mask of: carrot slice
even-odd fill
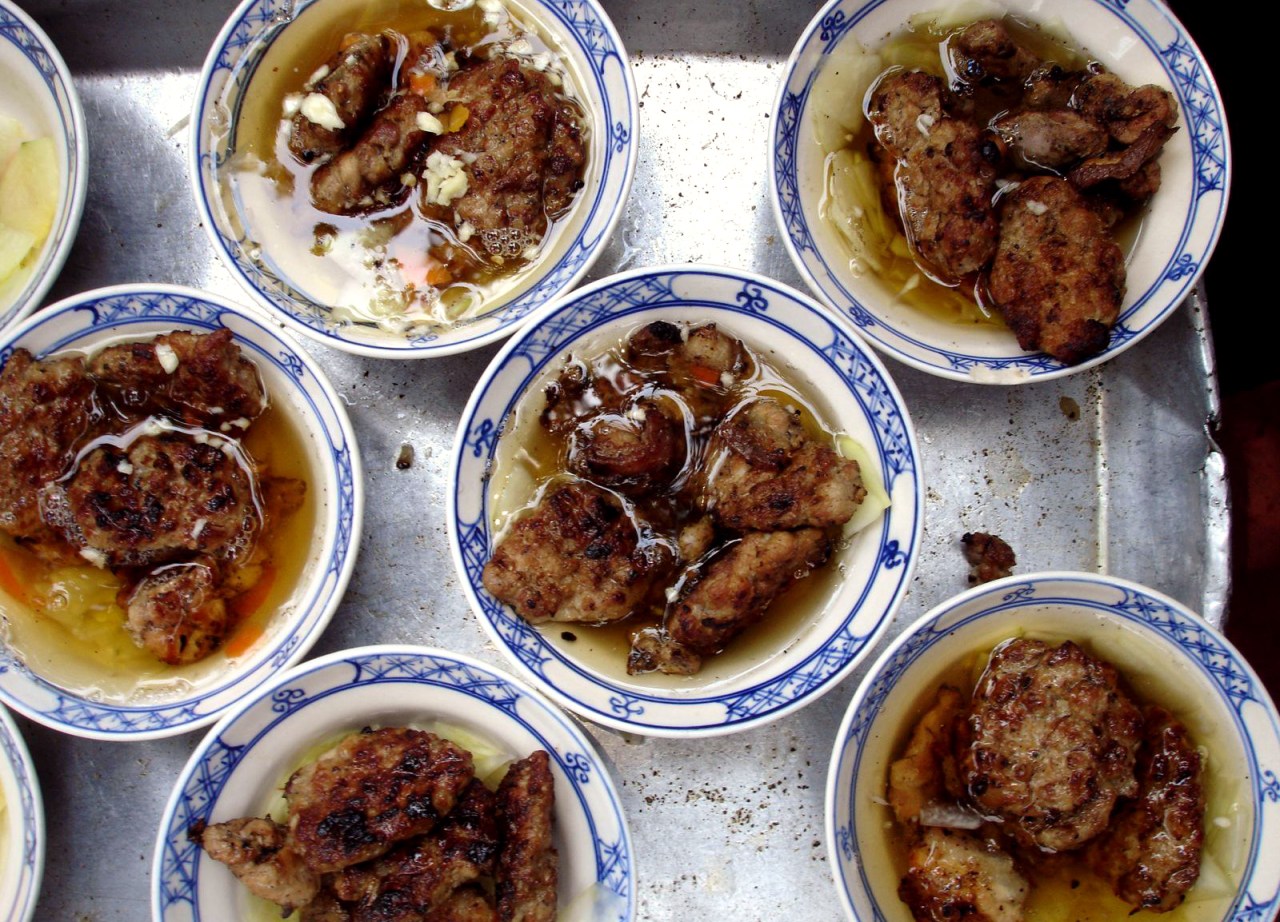
[[[5,555],[0,554],[0,588],[16,600],[23,602],[27,602],[27,592],[11,568]]]
[[[276,578],[277,572],[274,566],[268,564],[263,567],[262,574],[257,582],[247,590],[231,600],[230,606],[233,612],[241,619],[249,618],[262,606],[273,585]]]
[[[255,624],[244,624],[239,627],[225,646],[224,651],[227,656],[233,657],[238,656],[248,651],[264,634],[263,626]]]
[[[720,385],[720,373],[709,367],[695,364],[691,366],[690,371],[694,378],[705,385],[712,386]]]
[[[469,116],[469,109],[464,105],[455,105],[449,112],[447,127],[449,132],[456,132],[464,126]]]
[[[426,280],[431,286],[440,287],[447,285],[452,282],[453,278],[451,273],[447,267],[443,265],[436,264],[429,267],[426,273]]]
[[[437,79],[434,74],[426,72],[412,72],[409,76],[409,90],[414,93],[425,97],[435,90],[437,83]]]

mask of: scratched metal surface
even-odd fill
[[[1104,570],[1160,589],[1221,623],[1228,591],[1226,489],[1221,458],[1205,433],[1218,401],[1205,317],[1198,295],[1146,341],[1103,367],[1066,380],[1011,389],[978,387],[937,379],[890,362],[919,433],[927,482],[926,535],[916,577],[894,630],[967,585],[957,538],[966,530],[998,531],[1014,544],[1022,573],[1045,568]],[[773,0],[605,0],[632,58],[642,102],[640,166],[627,213],[592,278],[644,264],[703,261],[752,269],[799,286],[777,234],[767,197],[766,129],[780,71],[792,44],[819,4]],[[819,702],[771,726],[728,738],[694,741],[633,739],[590,726],[619,783],[635,841],[640,920],[717,917],[831,920],[839,915],[822,844],[824,775],[838,721],[861,675],[860,671]],[[90,190],[80,236],[50,300],[96,286],[144,280],[190,284],[237,298],[241,294],[207,244],[187,185],[185,125],[201,62],[232,4],[151,0],[33,0],[27,8],[63,51],[83,98],[90,134]],[[496,349],[426,363],[378,362],[310,347],[347,400],[366,461],[368,506],[360,564],[345,601],[315,654],[366,643],[401,641],[435,644],[503,663],[467,610],[447,553],[444,517],[446,463],[455,426],[469,391]],[[20,720],[38,766],[48,817],[48,861],[36,919],[99,922],[148,918],[152,840],[171,784],[199,737],[135,744],[77,741]],[[405,441],[416,449],[413,468],[399,472],[394,459]]]

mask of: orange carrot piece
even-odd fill
[[[277,572],[274,566],[268,564],[263,567],[262,574],[257,582],[247,590],[231,600],[230,607],[239,619],[245,619],[253,615],[263,604],[273,585],[276,578]]]
[[[256,624],[243,624],[235,632],[224,648],[226,655],[232,657],[238,656],[248,651],[264,634],[263,626]]]
[[[690,369],[691,374],[701,383],[710,386],[717,386],[720,382],[720,374],[710,367],[694,364]]]
[[[0,588],[16,600],[23,602],[27,602],[27,592],[11,568],[5,555],[0,554]]]
[[[409,90],[414,93],[425,97],[435,90],[437,83],[437,79],[434,74],[427,72],[412,72],[409,76]]]
[[[456,132],[464,126],[469,116],[469,109],[464,105],[455,105],[449,112],[447,127],[449,132]]]
[[[453,278],[451,273],[447,267],[443,265],[436,264],[429,267],[426,274],[426,281],[431,285],[437,287],[445,286],[452,282]]]

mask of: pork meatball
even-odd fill
[[[106,348],[89,359],[88,369],[109,396],[126,412],[157,411],[170,414],[192,426],[239,434],[264,411],[269,401],[256,366],[242,354],[230,329],[222,328],[208,335],[181,331],[156,336],[152,340],[126,343]]]
[[[127,628],[137,644],[168,665],[179,665],[197,661],[207,656],[220,646],[230,626],[227,607],[219,589],[217,572],[211,561],[164,565],[146,576],[131,591],[127,591],[124,601]]]
[[[963,830],[927,828],[908,854],[908,871],[900,885],[899,896],[911,908],[914,918],[920,922],[1020,922],[1028,890],[1028,882],[1017,870],[1011,857],[997,846]]]
[[[981,811],[1004,818],[1006,829],[1023,845],[1051,852],[1078,849],[1105,830],[1118,799],[1137,794],[1136,754],[1143,737],[1143,715],[1120,687],[1118,673],[1110,664],[1092,658],[1070,640],[1055,648],[1042,641],[1018,638],[996,648],[978,684],[958,742],[961,778]]]
[[[102,567],[147,567],[200,555],[229,560],[249,547],[260,525],[253,475],[229,442],[198,438],[186,432],[166,430],[150,435],[144,426],[133,438],[118,439],[89,451],[69,479],[49,485],[41,496],[45,517],[83,557]]]
[[[398,842],[430,831],[444,815],[450,813],[474,776],[471,753],[429,732],[405,728],[385,728],[352,735],[325,755],[295,772],[285,785],[291,841],[310,869],[322,873],[336,871],[382,855]]]
[[[577,107],[557,92],[545,74],[523,66],[514,58],[498,55],[488,60],[468,62],[449,81],[449,96],[467,109],[467,119],[460,129],[440,136],[431,142],[431,151],[466,162],[467,190],[447,206],[462,220],[470,225],[481,248],[495,261],[521,256],[528,247],[539,244],[551,220],[566,212],[581,184],[586,157]]]
[[[597,623],[616,620],[632,613],[648,594],[656,577],[666,570],[672,556],[657,545],[641,545],[641,530],[615,495],[589,483],[575,482],[549,489],[532,513],[512,526],[483,570],[484,588],[534,624],[547,620]]]
[[[706,487],[706,503],[715,519],[730,529],[767,531],[808,527],[822,528],[847,522],[867,495],[857,462],[839,457],[832,446],[809,437],[798,417],[772,398],[760,398],[741,408],[717,427],[711,442],[711,457],[724,456]]]
[[[1137,797],[1120,805],[1107,832],[1090,843],[1086,857],[1094,871],[1109,882],[1118,897],[1136,908],[1164,913],[1177,907],[1198,878],[1204,835],[1205,796],[1201,776],[1201,759],[1184,726],[1163,708],[1153,706],[1146,708],[1146,735],[1136,763],[1139,786]]]
[[[1043,351],[1066,364],[1079,363],[1103,350],[1109,342],[1111,326],[1118,317],[1125,290],[1124,255],[1088,202],[1065,180],[1042,176],[1025,180],[1002,201],[1000,240],[987,282],[988,294],[1016,336],[1021,349]]]
[[[992,204],[999,153],[994,144],[984,139],[977,127],[944,111],[942,99],[943,87],[940,79],[920,72],[893,71],[872,89],[868,112],[878,140],[897,161],[895,176],[900,217],[912,250],[933,273],[944,280],[956,281],[981,269],[995,252],[999,227]]]
[[[78,357],[37,360],[26,349],[16,349],[0,371],[0,530],[19,540],[47,548],[56,556],[61,542],[42,520],[39,499],[42,487],[63,474],[72,463],[77,442],[89,431],[99,414],[95,401],[95,384],[86,373],[84,361]]]

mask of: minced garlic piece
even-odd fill
[[[336,131],[346,127],[338,113],[335,105],[332,100],[320,93],[310,93],[302,101],[299,108],[300,113],[307,119],[320,127]]]
[[[156,358],[166,374],[173,374],[179,366],[179,359],[172,347],[165,343],[161,343],[156,345],[154,350]]]
[[[468,178],[461,161],[439,151],[433,151],[428,158],[424,178],[427,183],[426,199],[428,203],[447,206],[455,199],[466,193],[468,186]]]
[[[419,130],[430,133],[440,135],[445,133],[445,127],[441,121],[429,112],[419,112],[416,116],[416,124]]]

